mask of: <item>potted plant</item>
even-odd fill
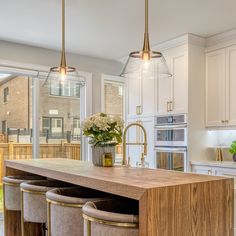
[[[233,141],[230,147],[229,151],[233,156],[233,160],[236,161],[236,141]]]
[[[90,138],[89,142],[92,146],[92,161],[95,166],[103,166],[103,154],[108,153],[112,153],[113,164],[115,159],[115,146],[122,142],[122,133],[124,122],[120,117],[116,116],[110,116],[106,114],[102,113],[98,113],[87,118],[82,124],[83,134]]]

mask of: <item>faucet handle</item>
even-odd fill
[[[145,162],[145,156],[143,152],[141,155],[141,161],[136,163],[137,168],[138,167],[145,168],[149,168],[149,164],[146,160]]]

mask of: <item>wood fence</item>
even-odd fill
[[[1,183],[4,171],[4,160],[13,160],[28,159],[32,159],[32,144],[9,143],[8,143],[0,143],[0,181]],[[65,158],[77,160],[80,160],[80,144],[64,143],[60,143],[62,144],[40,144],[40,151],[39,158]]]
[[[0,134],[0,143],[6,143],[6,135],[2,134]]]

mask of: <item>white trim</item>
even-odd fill
[[[32,108],[31,106],[32,112],[32,127],[33,133],[32,152],[32,158],[35,159],[39,159],[40,157],[40,125],[39,120],[40,122],[40,116],[39,93],[39,80],[37,77],[33,77],[32,80]]]
[[[208,52],[216,50],[222,48],[228,47],[236,44],[236,29],[234,29],[232,30],[218,34],[212,36],[207,38],[206,41],[206,52]]]
[[[82,123],[84,119],[92,114],[92,73],[84,72],[80,72],[82,73],[78,73],[82,76],[85,76],[86,80],[86,85],[81,89],[80,112],[80,120]],[[88,139],[84,136],[83,136],[81,132],[81,154],[82,160],[86,161],[90,161],[91,159],[91,148],[89,144],[88,143]],[[82,133],[82,128],[81,131]]]

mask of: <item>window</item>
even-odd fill
[[[79,98],[80,96],[80,86],[78,82],[74,81],[67,80],[66,82],[55,81],[53,80],[50,85],[50,94],[54,96],[72,97]]]
[[[42,123],[43,132],[47,134],[54,135],[62,135],[63,133],[64,128],[63,125],[63,118],[51,117],[43,117]]]
[[[108,78],[104,79],[103,92],[103,111],[108,114],[111,115],[115,115],[124,118],[124,114],[125,108],[124,110],[125,105],[124,90],[125,86],[123,80],[118,77],[113,78],[113,77],[108,76]],[[116,146],[116,163],[121,163],[122,159],[122,144],[120,144]]]
[[[9,97],[9,88],[7,87],[5,88],[4,89],[4,103],[6,103],[8,101]]]
[[[73,134],[74,136],[79,135],[80,135],[80,119],[78,118],[73,118]]]
[[[104,112],[110,115],[117,115],[121,117],[123,117],[124,113],[124,84],[112,81],[104,81]]]
[[[3,121],[2,122],[2,134],[6,134],[7,132],[7,121],[5,120]]]

